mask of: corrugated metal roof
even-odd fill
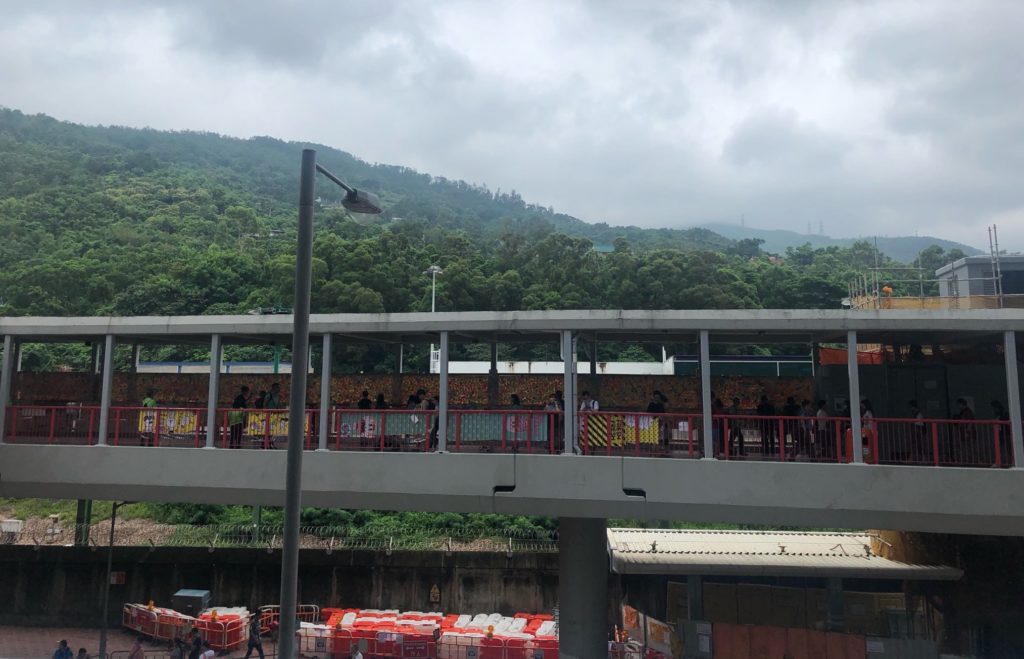
[[[614,571],[621,574],[676,574],[752,576],[800,576],[916,580],[956,580],[962,577],[962,570],[946,566],[908,564],[878,556],[871,551],[871,537],[865,533],[720,531],[623,529],[608,529],[608,542]]]

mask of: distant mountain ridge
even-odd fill
[[[913,262],[921,251],[932,245],[937,245],[948,251],[955,248],[969,255],[982,254],[982,251],[974,247],[953,241],[927,236],[919,236],[839,238],[816,234],[805,234],[783,229],[763,229],[725,223],[707,223],[699,226],[731,240],[740,240],[748,238],[764,240],[763,250],[770,253],[784,254],[787,247],[795,247],[808,243],[815,248],[833,246],[848,247],[858,240],[876,241],[879,251],[900,262],[909,263]]]

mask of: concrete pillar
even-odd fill
[[[829,578],[826,580],[827,598],[827,621],[826,625],[828,631],[844,631],[845,625],[845,601],[843,589],[843,583],[841,578]]]
[[[91,352],[92,372],[95,374],[101,374],[101,354],[100,345],[95,342],[91,342]]]
[[[861,417],[859,408],[861,399],[859,385],[859,371],[857,347],[857,336],[856,331],[847,331],[848,359],[849,400],[852,440],[852,462],[857,463],[863,463],[863,442],[861,426]]]
[[[598,346],[596,332],[592,337],[590,348],[590,374],[593,380],[598,375],[597,367],[597,348]]]
[[[87,546],[89,541],[89,530],[91,522],[92,508],[92,500],[77,500],[76,520],[75,539],[74,544],[77,546]]]
[[[437,451],[443,453],[446,449],[448,422],[448,411],[449,407],[448,386],[449,354],[449,333],[443,330],[440,334],[439,361],[439,371],[438,416],[438,430]]]
[[[687,577],[687,598],[688,620],[693,621],[704,621],[703,593],[703,580],[701,576],[695,575],[691,575]]]
[[[137,343],[133,343],[131,347],[131,358],[130,373],[137,374],[140,361],[141,346]]]
[[[3,342],[3,360],[0,366],[0,444],[4,443],[7,427],[7,408],[10,403],[11,392],[13,377],[13,371],[16,362],[15,351],[15,342],[13,336],[5,334]]]
[[[711,379],[710,343],[708,330],[701,330],[699,335],[700,351],[700,363],[702,403],[702,433],[704,452],[704,459],[715,459],[716,454],[714,444],[712,410]]]
[[[332,338],[330,334],[323,335],[321,379],[319,421],[318,450],[327,450],[327,445],[330,426],[330,408],[332,399],[331,392],[332,360]]]
[[[1008,411],[1011,425],[1012,442],[1014,457],[1014,466],[1018,468],[1024,467],[1024,432],[1022,432],[1022,422],[1020,392],[1015,331],[1006,331],[1004,335],[1004,354],[1006,374]]]
[[[214,448],[219,426],[220,419],[218,419],[217,409],[219,398],[219,378],[222,368],[223,354],[221,336],[214,333],[211,337],[211,349],[208,390],[206,448]]]
[[[592,659],[607,656],[607,627],[608,569],[606,519],[559,518],[559,618],[560,656],[564,659]]]
[[[561,353],[564,365],[563,397],[565,401],[564,418],[564,437],[563,454],[574,454],[577,449],[577,441],[576,432],[578,405],[576,397],[575,346],[572,331],[561,331]]]
[[[112,384],[114,365],[114,356],[115,340],[114,336],[108,334],[105,338],[105,342],[102,355],[102,362],[100,415],[97,441],[97,445],[106,445],[109,432],[109,421],[112,393]]]
[[[16,365],[15,372],[19,373],[23,371],[23,361],[24,351],[22,345],[15,341],[13,347],[15,358],[15,363]]]

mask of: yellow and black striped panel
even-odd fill
[[[587,416],[585,420],[588,446],[607,447],[610,441],[612,446],[620,447],[635,444],[638,436],[637,425],[639,425],[639,443],[654,445],[659,444],[660,436],[659,423],[657,418],[647,416],[627,415],[614,415],[602,414]]]

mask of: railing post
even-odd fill
[[[12,386],[13,372],[16,364],[14,339],[12,335],[5,335],[3,342],[3,359],[0,365],[0,444],[3,444],[7,435],[7,409],[10,402],[10,394]]]
[[[1013,465],[1018,468],[1024,468],[1024,432],[1022,428],[1021,403],[1015,331],[1005,331],[1004,336],[1004,354],[1006,374],[1008,405],[1010,424],[1010,432],[1012,439]]]
[[[159,447],[160,443],[161,414],[161,412],[158,407],[155,412],[154,421],[154,432],[153,447]]]
[[[213,334],[211,338],[211,345],[210,368],[208,388],[207,419],[207,425],[206,448],[214,448],[218,425],[217,410],[219,398],[219,379],[222,362],[222,343],[220,334]]]
[[[849,390],[849,403],[852,439],[852,451],[851,462],[858,463],[863,463],[863,439],[861,433],[861,426],[859,376],[859,368],[857,346],[857,332],[850,329],[847,333],[847,347]]]
[[[931,440],[932,442],[933,464],[938,467],[940,463],[939,450],[938,422],[932,422],[931,427],[932,425]]]
[[[779,446],[779,453],[780,461],[785,461],[786,435],[786,425],[783,419],[779,419],[778,422]]]
[[[448,422],[449,396],[448,387],[449,355],[449,335],[448,331],[441,331],[440,336],[440,347],[439,382],[438,427],[436,451],[443,453],[446,449]]]
[[[715,459],[712,411],[710,346],[708,330],[700,330],[699,338],[700,342],[700,359],[702,414],[702,429],[704,452],[704,459]]]
[[[113,356],[115,343],[114,335],[106,335],[102,360],[103,364],[102,375],[100,416],[97,441],[97,445],[106,445],[109,429],[109,415],[111,404],[113,371],[114,363]]]
[[[55,438],[56,408],[50,408],[50,417],[49,430],[48,443],[53,445]]]
[[[455,438],[456,452],[461,452],[461,424],[462,416],[460,413],[456,413],[455,418]]]
[[[320,402],[319,419],[318,450],[326,451],[328,443],[331,399],[332,345],[332,334],[323,335]]]

